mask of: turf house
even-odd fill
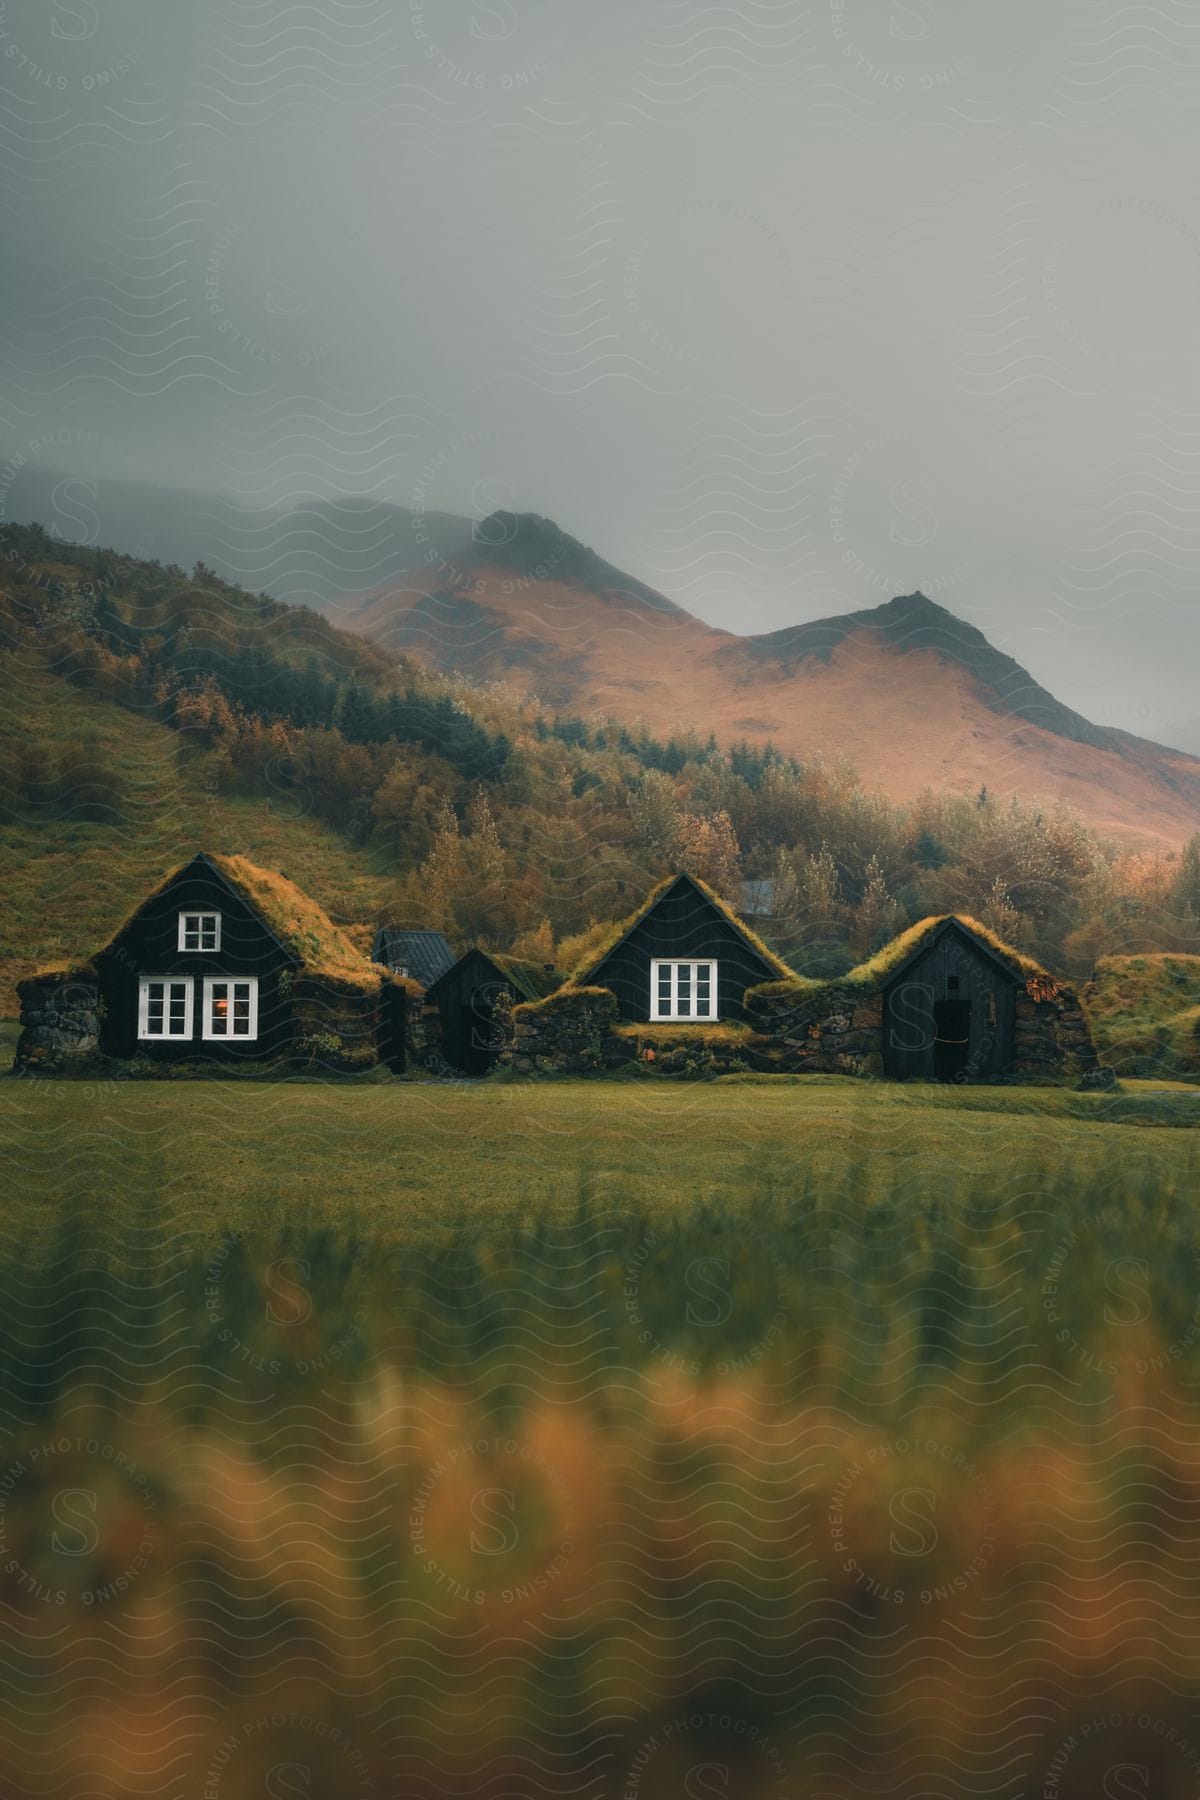
[[[634,1060],[663,1072],[712,1073],[748,1067],[751,1033],[747,994],[765,982],[794,979],[792,972],[743,922],[730,906],[704,883],[683,873],[663,880],[631,916],[614,927],[602,947],[550,996],[515,1007],[512,1044],[504,1060],[519,1073],[547,1070],[577,1071],[601,1066],[615,1069]]]
[[[884,1075],[892,1079],[989,1082],[1020,1076],[1048,1079],[1087,1073],[1096,1067],[1096,1055],[1077,990],[970,919],[949,915],[921,921],[846,975],[825,982],[795,977],[761,986],[748,997],[756,1032],[776,1043],[778,1066],[798,1071]]]
[[[489,1073],[510,1040],[513,1006],[542,998],[559,988],[564,977],[551,966],[472,948],[430,985],[425,994],[426,1009],[435,1008],[442,1057],[451,1068],[470,1076]]]
[[[750,986],[792,973],[710,888],[689,876],[680,874],[658,885],[633,917],[614,928],[609,944],[574,978],[577,986],[605,987],[615,995],[619,1019],[628,1023],[712,1023],[745,1019],[744,995]]]
[[[395,1070],[404,1066],[406,1018],[420,991],[416,985],[369,961],[315,903],[284,876],[258,867],[242,857],[200,853],[171,873],[139,906],[110,942],[84,963],[41,972],[19,984],[23,1026],[15,1063],[26,1070],[109,1060],[150,1073],[156,1065],[275,1065],[294,1062],[334,1069],[363,1069],[382,1061]]]

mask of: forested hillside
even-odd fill
[[[317,614],[235,588],[199,564],[193,571],[67,546],[31,526],[7,528],[0,539],[0,654],[7,700],[0,726],[0,826],[7,895],[0,948],[8,1008],[16,975],[53,957],[87,952],[103,942],[154,879],[196,848],[243,853],[288,873],[344,923],[368,928],[385,916],[544,958],[573,959],[579,946],[563,942],[625,913],[666,869],[688,868],[738,903],[745,879],[761,880],[777,921],[766,935],[799,967],[830,973],[865,954],[898,927],[931,911],[966,910],[1045,959],[1085,973],[1102,953],[1200,949],[1200,842],[1181,853],[1133,855],[1104,844],[1067,809],[928,794],[902,809],[864,791],[847,763],[818,757],[800,764],[769,748],[721,747],[700,732],[661,741],[635,726],[560,716],[506,685],[435,675],[417,661],[337,629]]]

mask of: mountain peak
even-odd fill
[[[499,509],[470,527],[476,563],[498,567],[530,582],[539,581],[589,588],[624,601],[637,600],[658,612],[683,615],[685,610],[656,590],[626,574],[543,515]]]
[[[954,619],[955,615],[945,607],[928,597],[919,589],[909,594],[896,596],[871,610],[878,614],[937,617]]]

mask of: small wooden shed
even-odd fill
[[[687,874],[677,874],[660,883],[634,915],[615,928],[611,942],[572,978],[576,986],[608,988],[616,996],[619,1019],[627,1023],[683,1022],[697,1024],[745,1020],[745,990],[762,982],[791,977],[792,971],[761,942],[712,888]]]
[[[489,1073],[507,1042],[501,1014],[520,1002],[542,999],[562,985],[564,976],[552,966],[485,951],[476,945],[426,989],[425,1002],[438,1008],[442,1050],[446,1062],[466,1075],[481,1076]]]
[[[894,1079],[974,1080],[987,1081],[1011,1071],[1015,1055],[1016,995],[1027,979],[1019,961],[957,918],[945,918],[902,957],[883,982],[882,1051],[885,1073]]]
[[[969,918],[942,914],[916,924],[848,974],[824,982],[801,978],[765,984],[748,997],[758,1033],[777,1044],[779,1065],[799,1071],[876,1074],[898,1079],[989,1082],[1019,1075],[1054,1079],[1095,1068],[1096,1058],[1080,999],[1073,987]]]

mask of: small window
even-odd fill
[[[139,979],[139,1006],[138,1035],[140,1039],[191,1039],[193,1024],[193,982],[189,979],[175,979],[143,977]]]
[[[656,961],[651,964],[651,1021],[690,1019],[712,1021],[717,1017],[717,965],[715,961],[692,962]]]
[[[184,911],[179,914],[178,948],[182,951],[199,952],[219,951],[221,945],[221,914],[214,912],[194,912]]]
[[[947,980],[947,987],[949,992],[958,992],[960,984],[960,977],[956,974],[950,974]]]
[[[257,1037],[258,978],[234,979],[210,977],[205,979],[202,1022],[202,1035],[205,1040],[253,1039]]]

